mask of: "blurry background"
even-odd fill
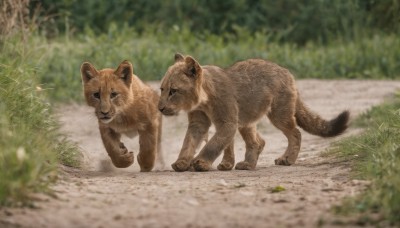
[[[399,2],[394,0],[339,0],[335,1],[323,0],[278,0],[274,1],[262,0],[233,0],[223,2],[208,0],[193,0],[189,1],[181,0],[156,1],[136,0],[96,1],[62,0],[58,1],[48,0],[32,0],[30,8],[35,9],[39,8],[42,19],[50,17],[42,28],[49,35],[56,36],[66,32],[77,34],[90,30],[98,34],[107,32],[111,25],[133,27],[140,34],[148,32],[171,32],[171,29],[187,28],[196,36],[203,37],[207,34],[221,35],[225,38],[238,38],[242,29],[253,35],[258,32],[266,33],[269,41],[289,42],[303,45],[311,41],[322,43],[327,43],[339,37],[350,41],[361,35],[367,35],[376,32],[399,32],[398,22],[400,18],[399,11]]]
[[[52,88],[52,98],[59,100],[71,99],[76,100],[81,99],[80,89],[79,66],[84,61],[91,61],[97,68],[116,67],[122,60],[127,59],[134,63],[135,73],[145,80],[159,80],[171,63],[175,52],[192,55],[203,65],[210,64],[226,67],[239,60],[256,57],[272,60],[290,69],[297,77],[332,78],[396,78],[400,72],[400,1],[396,0],[301,0],[297,1],[289,0],[231,0],[223,1],[201,0],[169,0],[165,1],[127,0],[106,1],[50,0],[31,0],[28,5],[30,22],[37,26],[32,38],[36,38],[36,47],[45,46],[43,61],[46,66],[42,67],[41,83],[47,88]]]

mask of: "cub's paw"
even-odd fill
[[[225,161],[222,161],[217,167],[218,170],[223,171],[227,171],[232,170],[232,169],[234,165],[233,163]]]
[[[183,172],[189,170],[190,166],[190,163],[188,161],[184,160],[177,160],[176,162],[171,165],[173,169],[177,172]]]
[[[140,172],[150,172],[152,169],[152,167],[140,167]]]
[[[279,165],[288,166],[292,165],[294,163],[289,162],[288,157],[281,157],[276,159],[275,160],[275,165]]]
[[[255,169],[255,165],[251,165],[249,162],[245,161],[240,161],[242,162],[238,162],[235,167],[236,170],[253,170]]]
[[[126,152],[128,153],[121,154],[117,156],[113,157],[112,156],[112,161],[115,167],[120,168],[126,168],[133,164],[134,162],[134,156],[133,152]]]
[[[201,159],[195,159],[194,161],[193,159],[192,165],[195,171],[209,171],[211,168],[211,164],[208,162]]]
[[[150,172],[154,166],[154,161],[149,161],[141,158],[140,153],[137,157],[138,162],[140,167],[140,171],[143,172]]]

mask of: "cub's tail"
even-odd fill
[[[297,100],[295,117],[298,125],[307,132],[311,134],[316,135],[323,137],[333,137],[339,135],[344,132],[347,128],[350,114],[347,110],[342,112],[335,118],[331,120],[325,120],[315,113],[308,109],[302,101],[298,98]]]

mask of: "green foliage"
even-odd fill
[[[376,31],[383,31],[391,33],[399,33],[400,5],[397,0],[333,0],[227,0],[223,1],[207,0],[193,0],[189,1],[183,0],[137,0],[133,1],[125,0],[106,1],[92,0],[81,1],[77,0],[63,0],[59,1],[45,0],[32,1],[31,8],[35,9],[38,4],[43,8],[42,15],[46,19],[48,14],[55,17],[51,20],[45,20],[43,31],[50,35],[74,31],[78,33],[89,27],[99,34],[106,32],[112,23],[116,23],[120,27],[126,24],[135,28],[140,32],[147,31],[148,27],[154,27],[160,31],[166,32],[175,26],[188,28],[194,34],[199,35],[206,33],[221,35],[228,33],[237,36],[241,36],[236,29],[238,27],[245,28],[253,34],[257,32],[263,31],[276,41],[293,42],[299,44],[305,44],[310,41],[327,43],[329,40],[341,37],[349,40],[358,38],[361,31],[368,31],[369,36]]]
[[[89,0],[85,1],[71,0],[52,1],[48,0],[34,0],[30,6],[33,11],[39,3],[42,8],[39,15],[42,31],[51,40],[34,43],[46,48],[39,74],[41,82],[48,89],[53,100],[82,100],[82,95],[79,68],[83,61],[90,61],[98,68],[115,67],[125,58],[133,62],[135,74],[144,80],[159,80],[173,61],[173,54],[177,52],[192,55],[203,65],[211,64],[226,67],[237,61],[249,58],[261,58],[273,61],[289,69],[299,78],[397,78],[400,74],[400,44],[399,33],[400,5],[394,0],[340,0],[336,1],[322,0],[302,0],[298,1],[284,0],[273,1],[263,0],[240,1],[178,0],[165,1],[127,0],[105,1]]]
[[[99,69],[109,67],[114,68],[125,59],[131,60],[134,67],[134,73],[144,80],[160,80],[173,60],[174,53],[179,52],[193,56],[203,65],[211,64],[226,67],[237,61],[250,58],[261,58],[273,61],[289,69],[299,78],[319,78],[323,79],[342,78],[397,78],[400,74],[400,40],[394,35],[377,35],[350,42],[338,40],[323,46],[310,43],[305,46],[298,46],[294,44],[281,44],[274,42],[268,42],[267,34],[259,32],[253,35],[245,29],[236,28],[240,36],[232,39],[228,34],[221,36],[206,33],[201,36],[194,36],[188,28],[175,28],[166,33],[161,33],[156,30],[140,35],[132,27],[118,27],[113,23],[106,34],[96,35],[89,29],[79,37],[67,40],[61,38],[47,42],[38,42],[32,45],[43,47],[45,54],[41,61],[41,65],[39,74],[43,85],[49,92],[53,100],[81,100],[83,96],[81,91],[80,66],[85,60],[91,62]]]
[[[380,213],[384,218],[395,224],[400,224],[400,187],[400,122],[400,96],[397,95],[394,102],[388,103],[374,108],[370,111],[362,116],[361,122],[369,126],[366,132],[361,135],[350,138],[340,143],[338,148],[332,152],[347,159],[353,159],[354,170],[359,178],[367,179],[373,181],[364,194],[358,197],[349,201],[343,206],[336,209],[341,212],[347,212],[352,211]],[[366,221],[375,221],[372,217]],[[366,215],[360,218],[365,220]]]
[[[372,107],[369,111],[364,113],[360,115],[360,118],[356,119],[355,124],[359,127],[364,127],[375,126],[379,128],[381,124],[391,120],[393,113],[387,110],[400,109],[400,92],[397,92],[396,96],[397,98],[390,101],[391,102],[386,102],[378,106]]]
[[[18,202],[25,202],[31,192],[46,191],[49,184],[56,179],[57,156],[61,157],[61,152],[65,154],[77,153],[77,149],[67,141],[61,141],[57,129],[57,125],[50,112],[50,105],[46,102],[44,94],[37,82],[37,68],[31,63],[40,57],[38,50],[28,49],[21,41],[21,37],[12,37],[2,41],[0,61],[0,171],[0,205],[7,205]],[[64,163],[71,165],[78,165],[78,160],[70,159]]]

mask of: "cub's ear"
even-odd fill
[[[115,70],[114,74],[116,75],[120,78],[128,85],[130,85],[132,81],[133,73],[133,67],[131,63],[129,61],[125,60],[118,66],[119,67]]]
[[[175,64],[177,62],[184,61],[184,56],[182,54],[178,53],[176,53],[174,57],[175,61]]]
[[[184,60],[186,64],[186,69],[185,74],[189,77],[197,78],[198,77],[202,74],[202,69],[198,62],[192,57],[190,56],[186,56]]]
[[[88,62],[84,62],[81,66],[81,76],[84,83],[85,83],[89,82],[92,78],[97,77],[98,73],[98,72],[92,64]]]

